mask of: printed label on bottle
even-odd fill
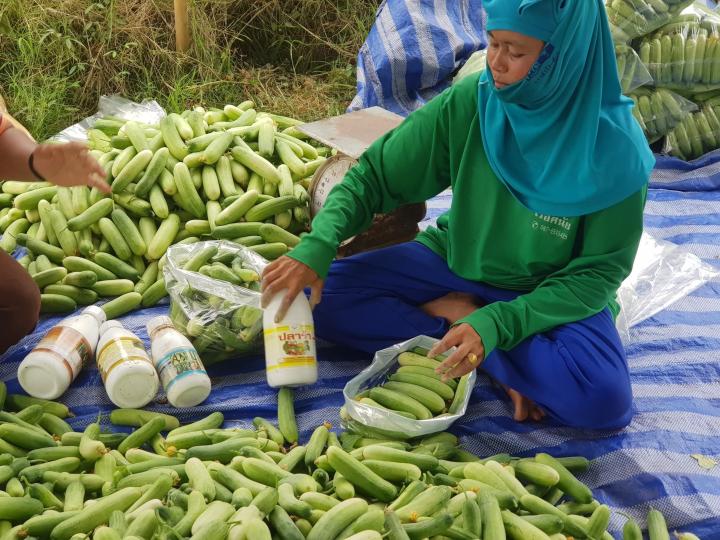
[[[32,352],[41,352],[48,353],[65,366],[68,371],[71,380],[74,380],[85,364],[91,360],[92,354],[92,347],[81,333],[73,328],[65,326],[55,326],[48,331]]]
[[[156,368],[159,374],[161,381],[166,392],[179,380],[185,377],[195,374],[200,374],[207,375],[197,351],[192,347],[178,347],[165,354],[156,364]]]
[[[111,340],[97,353],[97,363],[103,382],[105,383],[112,370],[122,363],[129,362],[144,362],[152,364],[142,343],[137,337],[123,336]]]
[[[316,349],[314,329],[314,324],[289,324],[270,328],[264,330],[265,351],[267,371],[272,371],[285,368],[298,367],[312,367],[316,365]]]

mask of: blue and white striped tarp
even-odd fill
[[[486,46],[484,31],[484,14],[481,0],[384,0],[378,9],[375,22],[358,56],[357,79],[357,93],[348,110],[355,110],[377,105],[404,116],[421,106],[448,86],[454,72],[476,51]]]
[[[480,376],[466,416],[452,428],[467,448],[483,456],[503,452],[524,456],[543,451],[556,455],[583,455],[594,460],[591,470],[580,478],[591,486],[599,500],[610,505],[613,511],[612,530],[617,539],[624,519],[617,512],[625,512],[642,521],[651,506],[663,511],[673,529],[692,531],[705,540],[720,539],[720,466],[705,471],[691,455],[699,454],[720,459],[720,281],[711,282],[631,330],[632,338],[628,351],[635,400],[633,424],[620,433],[583,432],[548,423],[514,423],[507,399],[486,377]],[[701,167],[691,170],[676,160],[660,159],[649,194],[646,213],[646,228],[651,235],[680,244],[720,269],[720,155],[701,161]],[[213,392],[206,404],[178,416],[187,421],[217,410],[224,412],[229,423],[248,426],[255,415],[276,418],[275,392],[266,385],[261,356],[232,360],[209,370],[213,380]],[[343,386],[372,360],[366,354],[324,345],[319,349],[320,379],[317,384],[297,392],[296,411],[303,441],[325,419],[338,426]],[[73,425],[80,426],[111,410],[96,368],[88,366],[62,399],[78,414]],[[0,375],[12,392],[20,390],[15,375],[20,360],[58,319],[44,319],[38,329],[0,359]],[[150,316],[166,313],[166,305],[136,312],[120,320],[148,343],[144,325]],[[426,226],[448,208],[452,197],[447,192],[430,201]],[[172,413],[176,412],[159,400],[149,408]]]

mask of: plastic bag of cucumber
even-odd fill
[[[441,362],[427,357],[427,353],[439,340],[425,336],[418,336],[407,341],[377,352],[371,364],[348,382],[343,390],[345,405],[341,418],[345,427],[354,431],[368,435],[406,439],[423,436],[445,430],[465,414],[476,379],[476,370],[458,378],[442,382],[436,371]]]
[[[164,273],[166,286],[171,298],[170,316],[176,328],[190,338],[207,365],[238,354],[255,352],[262,349],[262,311],[260,307],[260,276],[267,263],[265,259],[245,246],[227,241],[206,241],[192,244],[179,244],[169,248]],[[270,228],[275,234],[284,235],[288,232],[273,224],[255,224],[246,222],[217,226],[240,228],[248,226],[259,228]],[[249,192],[242,196],[252,200],[254,192]]]
[[[576,477],[593,465],[581,457],[555,458],[543,453],[520,460],[504,453],[482,459],[460,448],[457,437],[447,432],[407,441],[368,438],[346,432],[337,435],[328,424],[318,426],[305,444],[299,444],[292,389],[281,389],[278,396],[278,424],[256,417],[252,426],[222,429],[224,418],[219,411],[184,427],[174,416],[131,409],[114,409],[109,418],[112,425],[136,427],[131,433],[103,432],[97,422],[76,433],[64,420],[71,413],[65,405],[6,393],[5,386],[0,383],[1,418],[0,479],[6,493],[0,499],[0,527],[3,540],[38,539],[63,540],[177,539],[208,540],[307,540],[504,539],[522,540],[613,539],[608,531],[612,510],[594,499],[592,491]],[[662,514],[652,509],[646,519],[650,540],[669,539],[669,530]],[[623,539],[642,539],[641,529],[635,521],[623,518]],[[690,540],[697,537],[687,533],[678,537]]]

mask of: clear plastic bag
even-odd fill
[[[641,60],[647,67],[656,86],[695,92],[699,92],[720,87],[720,15],[697,3],[684,10],[669,23],[653,34],[645,37],[638,46]]]
[[[640,124],[649,142],[652,143],[662,138],[679,124],[693,111],[697,110],[697,105],[677,94],[665,89],[651,89],[643,87],[635,90],[629,95],[635,104],[633,114]]]
[[[251,250],[241,245],[226,241],[207,241],[191,244],[175,244],[168,249],[166,262],[163,271],[167,290],[171,298],[170,315],[176,328],[190,339],[205,363],[209,365],[236,355],[252,353],[262,349],[262,310],[260,306],[260,277],[268,261]],[[235,284],[219,278],[219,274],[205,269],[222,263],[235,277]],[[227,272],[221,270],[220,278]]]
[[[666,241],[656,239],[644,232],[631,273],[617,292],[617,301],[622,309],[615,323],[624,343],[631,342],[630,328],[658,313],[713,279],[720,277],[719,272],[696,256],[680,246]]]
[[[404,417],[386,409],[382,409],[357,401],[354,397],[365,390],[380,385],[385,381],[389,373],[396,367],[398,354],[418,347],[430,350],[439,340],[425,336],[418,336],[409,340],[377,352],[372,363],[365,369],[347,383],[343,391],[345,401],[344,412],[341,416],[344,428],[369,437],[386,437],[398,439],[408,439],[447,430],[453,423],[464,415],[476,380],[476,371],[470,373],[461,405],[455,414],[446,413],[427,420],[414,420]]]
[[[454,76],[451,84],[455,84],[459,81],[472,74],[486,70],[487,49],[482,49],[472,54]]]
[[[99,100],[98,112],[76,124],[70,126],[56,135],[52,140],[61,141],[88,141],[88,133],[98,119],[108,116],[113,116],[148,124],[157,124],[166,114],[165,110],[154,100],[145,100],[141,103],[137,103],[117,95],[101,96]]]
[[[631,47],[621,44],[615,47],[617,66],[623,94],[627,94],[638,88],[650,84],[653,80],[644,64],[640,60],[636,52]]]
[[[687,161],[698,158],[708,152],[720,148],[720,121],[718,114],[720,107],[716,108],[706,105],[699,110],[687,116],[684,121],[673,129],[667,136],[664,147],[663,152]]]
[[[626,43],[633,39],[647,34],[667,24],[684,9],[694,2],[692,0],[606,0],[606,9],[614,40],[620,43]]]

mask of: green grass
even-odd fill
[[[13,115],[41,140],[95,112],[100,95],[118,94],[134,100],[155,99],[169,111],[180,111],[193,105],[219,106],[252,98],[263,109],[310,120],[343,112],[355,92],[355,57],[374,19],[378,1],[338,0],[298,0],[294,2],[271,0],[189,0],[193,43],[187,54],[175,53],[172,0],[5,0],[0,5],[0,91]]]

